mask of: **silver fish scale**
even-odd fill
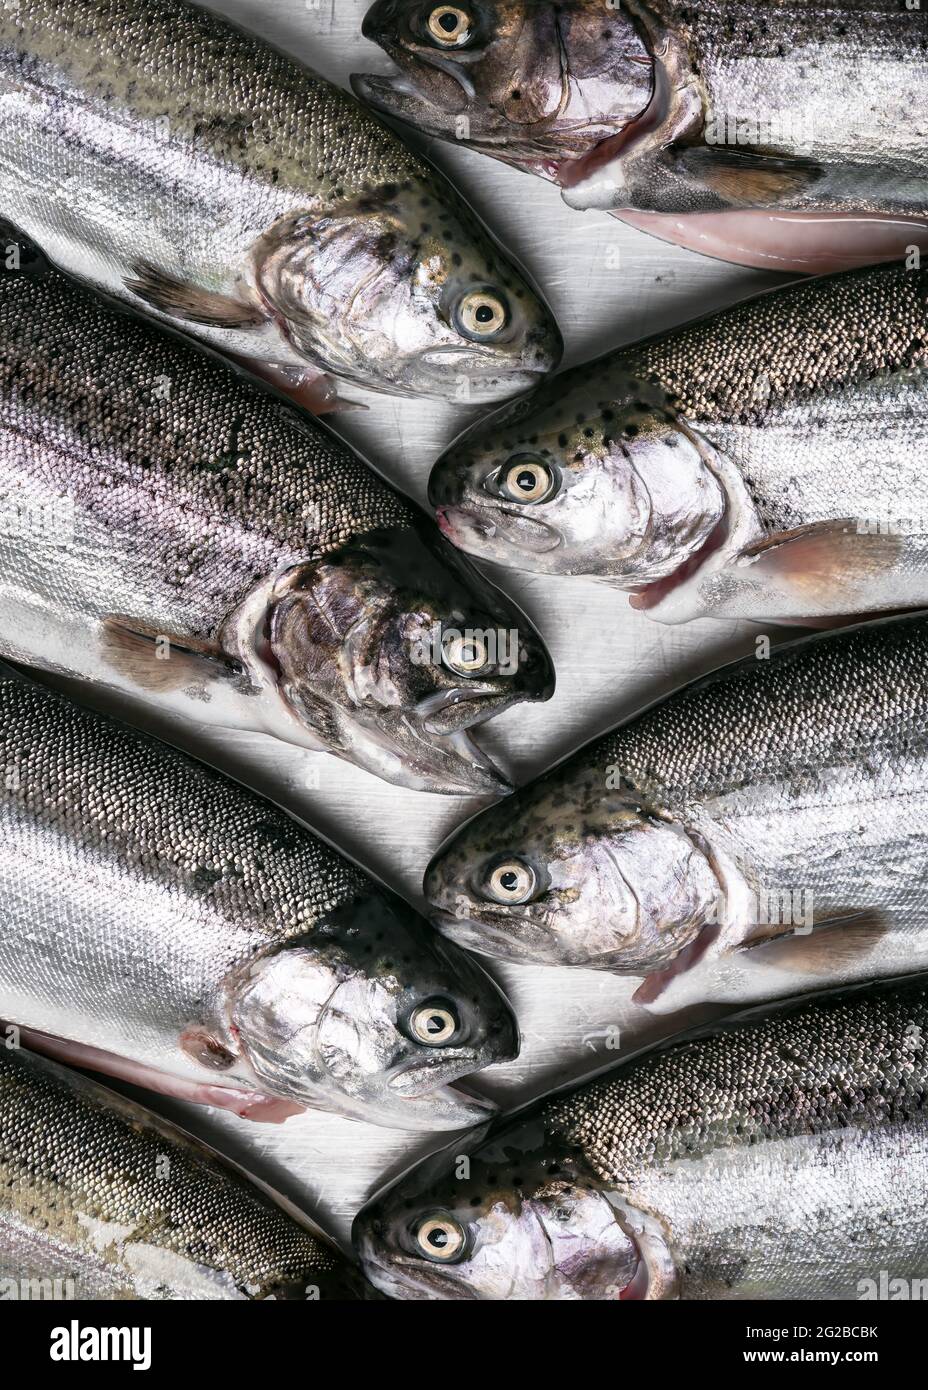
[[[658,381],[674,399],[674,406],[693,423],[709,425],[750,421],[762,426],[769,411],[788,403],[812,400],[817,393],[833,392],[884,373],[928,366],[928,271],[892,266],[834,278],[816,279],[754,298],[604,359],[605,379],[622,391],[621,372]]]
[[[23,824],[52,844],[57,839],[78,862],[90,852],[119,867],[121,874],[154,894],[179,891],[195,909],[222,927],[229,965],[312,930],[328,912],[370,890],[370,880],[359,868],[291,820],[284,812],[206,766],[161,743],[12,675],[0,679],[0,760],[7,773],[1,805],[3,820]],[[206,936],[186,942],[187,951],[207,953],[214,942]],[[2,952],[22,953],[22,946],[8,939]],[[9,960],[0,974],[18,974],[14,960]],[[216,961],[205,970],[216,974]]]
[[[773,782],[808,786],[834,767],[856,773],[863,789],[878,771],[915,765],[928,752],[928,620],[920,616],[799,642],[765,660],[750,658],[682,689],[589,747],[564,768],[564,776],[590,777],[602,785],[603,769],[613,765],[645,798],[652,795],[671,808]]]
[[[642,1174],[681,1159],[695,1160],[725,1147],[743,1147],[853,1126],[868,1128],[901,1122],[925,1113],[928,1102],[928,985],[918,982],[895,991],[876,988],[870,997],[860,991],[785,1008],[760,1020],[719,1028],[714,1033],[651,1053],[611,1074],[568,1093],[542,1108],[545,1127],[580,1150],[603,1183],[631,1186]]]
[[[156,615],[167,631],[209,637],[254,584],[299,561],[316,559],[376,527],[409,524],[417,511],[335,438],[208,355],[127,316],[114,336],[111,313],[60,275],[0,278],[0,499],[5,509],[29,514],[66,497],[74,506],[75,543],[45,546],[32,527],[22,543],[3,537],[4,570],[10,582],[43,568],[59,604],[86,619],[112,613]]]
[[[133,1105],[74,1074],[15,1050],[0,1049],[0,1266],[7,1277],[73,1279],[75,1298],[231,1298],[306,1297],[312,1285],[322,1290],[347,1267],[340,1255],[196,1142]]]
[[[926,126],[925,98],[928,91],[928,22],[920,8],[891,0],[843,0],[837,5],[826,5],[817,0],[800,0],[761,6],[724,0],[708,0],[682,7],[664,0],[645,0],[645,9],[653,10],[685,43],[706,98],[708,118],[742,122],[756,135],[747,141],[752,146],[838,165],[848,161],[875,167],[876,178],[859,203],[878,209],[894,200],[891,170],[923,176],[923,155]]]
[[[77,0],[64,6],[56,0],[12,0],[0,8],[0,46],[52,65],[95,110],[112,120],[115,107],[152,121],[169,115],[178,133],[194,138],[198,147],[273,185],[286,183],[314,189],[319,198],[339,199],[390,179],[429,178],[431,170],[347,94],[226,20],[178,0]]]

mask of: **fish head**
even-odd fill
[[[271,306],[286,337],[301,355],[336,377],[391,394],[433,397],[466,405],[503,401],[533,386],[558,365],[564,348],[559,329],[545,300],[453,190],[432,170],[401,184],[382,184],[335,211],[288,216],[263,239],[256,253],[258,285],[264,301]]]
[[[636,1241],[591,1174],[581,1172],[575,1155],[550,1139],[539,1119],[510,1122],[499,1136],[492,1127],[421,1162],[376,1196],[359,1212],[351,1235],[367,1277],[383,1293],[398,1299],[493,1300],[615,1299],[632,1289],[642,1261]]]
[[[590,366],[581,374],[567,373],[552,402],[550,388],[502,409],[464,433],[434,465],[428,492],[442,532],[458,547],[481,559],[533,572],[600,577],[632,591],[674,575],[713,541],[725,509],[725,491],[707,461],[703,444],[676,412],[674,398],[658,386],[636,378],[624,378],[617,395],[615,378]]]
[[[469,736],[468,729],[520,702],[548,700],[554,689],[553,667],[545,646],[526,618],[442,539],[430,524],[370,532],[321,561],[299,565],[277,583],[266,622],[267,666],[274,671],[285,703],[300,723],[320,729],[343,756],[403,784],[451,793],[496,795],[508,785]]]
[[[377,0],[364,19],[363,34],[381,47],[400,70],[396,76],[360,74],[351,77],[355,93],[378,111],[402,120],[433,137],[460,142],[547,177],[556,177],[561,162],[582,159],[604,140],[619,134],[649,106],[653,84],[653,62],[644,38],[626,6],[604,4],[602,0],[571,0],[567,4],[541,3],[537,0],[457,0],[451,4],[427,0]]]
[[[233,982],[231,1015],[237,1039],[260,1084],[274,1095],[401,1129],[459,1128],[486,1119],[492,1103],[457,1090],[452,1083],[487,1066],[512,1059],[519,1053],[519,1029],[505,996],[473,959],[436,935],[413,910],[384,891],[361,891],[354,900],[325,915],[309,938],[295,940],[250,964]]]
[[[666,965],[694,940],[718,903],[718,881],[705,855],[681,825],[632,798],[611,769],[591,765],[563,779],[555,773],[473,818],[440,849],[426,871],[424,886],[432,920],[444,935],[469,949],[514,963],[580,966],[642,976]]]

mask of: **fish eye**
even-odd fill
[[[472,28],[471,17],[467,11],[455,5],[440,5],[432,10],[428,17],[427,24],[429,36],[441,46],[454,47],[463,44],[471,36]]]
[[[517,905],[528,901],[534,894],[536,887],[536,877],[532,867],[520,859],[512,858],[496,865],[491,872],[487,881],[487,891],[497,902],[508,905]]]
[[[437,1213],[422,1219],[417,1225],[414,1231],[414,1240],[419,1253],[431,1260],[443,1263],[449,1263],[460,1258],[466,1247],[466,1232],[459,1222],[448,1213]]]
[[[457,675],[469,677],[485,672],[490,664],[490,656],[487,643],[479,633],[449,633],[442,640],[442,660],[446,667]]]
[[[505,301],[499,293],[489,290],[471,291],[463,297],[459,305],[455,316],[458,329],[463,335],[478,341],[486,341],[499,334],[507,325],[509,318],[508,309]]]
[[[557,490],[557,480],[552,468],[541,459],[531,455],[518,455],[511,459],[500,476],[499,487],[503,495],[510,500],[525,504],[532,504],[549,500]]]
[[[410,1017],[409,1026],[415,1040],[431,1046],[443,1046],[452,1041],[459,1029],[457,1013],[449,1001],[436,999],[417,1006]]]

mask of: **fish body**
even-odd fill
[[[255,1118],[279,1119],[308,1105],[400,1128],[464,1123],[487,1108],[460,1096],[445,1085],[495,1057],[511,1057],[518,1049],[517,1029],[501,992],[465,954],[441,941],[412,909],[274,805],[166,745],[3,669],[0,675],[3,787],[0,797],[0,1017],[19,1028],[34,1048],[195,1102],[218,1105]]]
[[[0,205],[4,216],[40,245],[57,266],[100,290],[297,384],[306,375],[322,406],[328,403],[326,382],[346,381],[397,394],[501,400],[556,363],[561,342],[546,306],[442,177],[348,95],[248,32],[183,0],[78,0],[64,8],[54,0],[11,0],[0,13]]]
[[[334,1245],[302,1214],[247,1180],[241,1172],[188,1135],[84,1077],[21,1049],[0,1049],[0,1279],[5,1289],[15,1287],[19,1298],[59,1297],[74,1300],[177,1299],[209,1300],[282,1299],[343,1300],[368,1297],[363,1280]]]
[[[515,962],[576,965],[645,978],[634,998],[661,1011],[699,1002],[747,1001],[928,968],[928,921],[924,893],[928,852],[928,620],[922,614],[819,635],[747,658],[682,688],[585,747],[494,809],[471,820],[439,851],[425,878],[436,923],[452,940]]]
[[[400,69],[400,76],[357,75],[354,90],[377,108],[441,138],[456,140],[559,183],[570,207],[613,211],[647,230],[714,255],[770,268],[827,269],[898,255],[907,243],[928,235],[928,22],[922,9],[885,0],[843,0],[835,6],[804,0],[767,7],[763,15],[742,0],[718,0],[690,9],[662,0],[605,5],[596,0],[538,3],[534,0],[462,0],[455,5],[422,6],[418,0],[377,0],[365,20],[365,33],[384,48]]]
[[[928,990],[922,977],[792,1003],[774,1013],[752,1013],[619,1062],[597,1077],[548,1097],[478,1135],[463,1153],[446,1150],[416,1166],[372,1201],[355,1222],[355,1239],[369,1278],[384,1292],[407,1299],[657,1300],[848,1300],[877,1298],[882,1271],[907,1282],[928,1276],[928,1227],[925,1210]]]
[[[928,603],[928,524],[923,503],[928,438],[928,271],[899,264],[798,282],[607,355],[559,377],[559,384],[495,414],[463,435],[435,465],[429,489],[444,533],[474,556],[540,572],[589,575],[633,592],[632,604],[662,622],[680,622],[694,617],[811,618],[914,607]]]
[[[0,276],[0,654],[35,666],[59,670],[149,697],[174,713],[224,726],[262,731],[299,746],[328,750],[399,784],[448,792],[498,789],[501,777],[468,736],[469,727],[522,697],[543,698],[554,688],[550,659],[523,617],[445,543],[420,509],[386,483],[322,426],[179,337],[109,308],[57,272]]]

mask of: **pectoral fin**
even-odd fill
[[[258,307],[174,278],[149,263],[141,262],[133,266],[134,278],[125,282],[127,288],[153,308],[176,319],[208,327],[242,329],[255,327],[267,321],[268,316]]]
[[[755,939],[747,942],[742,949],[750,951],[751,959],[784,970],[801,974],[817,974],[832,971],[837,967],[849,966],[869,954],[889,929],[889,923],[876,911],[857,913],[822,925],[805,934],[790,933],[765,942]]]
[[[104,658],[117,671],[141,689],[157,693],[165,693],[191,684],[237,675],[242,667],[216,644],[157,631],[133,618],[113,615],[104,619],[101,642]]]
[[[887,582],[900,559],[903,545],[902,536],[886,533],[861,533],[853,520],[838,520],[814,524],[770,536],[748,547],[723,574],[744,580],[764,594],[768,612],[771,598],[779,599],[781,616],[799,616],[830,613],[839,614],[873,611],[874,606],[885,607],[890,597]],[[906,595],[900,591],[896,597],[899,608],[906,607]]]
[[[751,154],[720,147],[700,146],[681,150],[674,161],[677,172],[714,192],[731,207],[756,208],[772,208],[781,206],[804,193],[818,181],[824,171],[814,161],[798,158],[792,159]]]

